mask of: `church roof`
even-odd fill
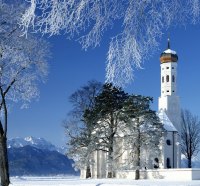
[[[176,51],[170,49],[170,41],[168,37],[168,45],[166,50],[161,53],[160,59],[161,65],[162,63],[173,62],[177,62],[178,60],[178,56],[176,52]]]
[[[164,129],[170,132],[174,132],[173,131],[177,132],[177,130],[170,120],[169,119],[164,110],[161,109],[158,113],[158,117],[159,117],[161,122],[163,123],[164,127]]]
[[[172,50],[168,48],[169,49],[167,49],[162,53],[169,54],[174,54],[175,56],[176,52],[177,51]]]

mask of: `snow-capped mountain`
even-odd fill
[[[9,139],[8,142],[8,154],[10,170],[10,174],[13,176],[26,175],[52,175],[65,174],[78,175],[80,171],[75,171],[73,167],[73,160],[69,159],[66,155],[64,155],[65,150],[66,149],[57,147],[44,139],[45,138],[40,138],[30,137],[22,138],[18,137],[18,138]]]
[[[16,148],[9,148],[8,151],[8,155],[10,171],[10,175],[13,176],[34,175],[38,176],[45,175],[58,175],[62,174],[75,175],[79,175],[79,171],[75,171],[73,167],[73,160],[70,159],[66,156],[56,151],[50,151],[46,149],[39,149],[35,147],[27,145],[27,146]]]
[[[64,147],[57,147],[43,138],[37,138],[31,136],[23,138],[19,137],[11,139],[8,140],[8,148],[17,148],[26,146],[30,145],[29,146],[35,147],[39,149],[44,149],[42,150],[46,149],[50,151],[57,151],[63,154],[65,154],[66,150]]]

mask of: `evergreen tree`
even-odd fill
[[[150,109],[150,103],[152,102],[152,98],[138,95],[129,95],[122,90],[121,88],[113,86],[112,84],[107,83],[103,85],[102,91],[95,97],[92,107],[85,107],[84,111],[81,118],[84,123],[84,125],[78,127],[77,129],[73,128],[73,135],[69,132],[71,139],[69,142],[72,148],[69,149],[69,153],[79,160],[76,162],[80,168],[86,168],[80,165],[87,165],[87,171],[93,160],[92,157],[93,152],[98,151],[104,151],[107,155],[107,177],[110,178],[115,176],[115,168],[118,168],[118,158],[122,156],[123,151],[129,151],[132,158],[129,158],[128,164],[132,164],[132,168],[136,169],[136,179],[139,179],[139,170],[143,165],[147,166],[145,161],[142,156],[151,154],[153,159],[159,157],[159,151],[160,139],[162,135],[163,127],[158,118],[155,111]],[[123,134],[124,141],[123,150],[118,150],[123,147],[118,144],[118,142],[122,138],[121,134]],[[72,127],[77,125],[73,123],[67,123]]]
[[[117,133],[120,123],[123,119],[121,115],[123,111],[122,109],[125,101],[128,97],[128,95],[120,88],[114,86],[111,84],[108,83],[104,84],[102,92],[97,96],[95,100],[95,104],[93,109],[89,111],[88,110],[86,116],[88,119],[88,116],[93,116],[89,119],[97,121],[93,135],[96,140],[96,144],[98,144],[98,146],[96,146],[97,150],[101,150],[107,152],[108,154],[108,172],[107,177],[109,178],[114,177],[113,162],[114,164],[114,146],[115,138],[116,138],[118,134]]]

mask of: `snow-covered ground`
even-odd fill
[[[159,180],[141,180],[135,181],[137,180],[117,179],[86,179],[88,180],[83,179],[79,179],[79,177],[64,177],[59,176],[61,177],[12,177],[11,180],[11,186],[77,186],[75,185],[82,186],[200,186],[200,179],[198,182],[197,180],[193,181],[179,181]]]

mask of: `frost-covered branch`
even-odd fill
[[[33,98],[37,98],[39,94],[39,91],[37,86],[37,82],[44,80],[47,74],[48,70],[48,66],[46,62],[47,56],[49,53],[49,47],[45,40],[40,39],[35,36],[30,35],[29,38],[21,37],[22,32],[18,24],[20,17],[26,6],[19,4],[11,4],[1,3],[0,6],[0,13],[1,11],[0,20],[1,25],[0,30],[0,49],[1,54],[0,63],[0,87],[1,91],[0,104],[0,111],[3,112],[6,110],[4,104],[9,104],[14,101],[14,102],[21,101],[24,106],[28,104]],[[4,120],[5,119],[2,114],[0,118]]]
[[[200,5],[200,0],[159,0],[155,1],[145,0],[111,0],[113,1],[103,0],[99,1],[95,0],[40,0],[28,0],[28,7],[21,18],[20,25],[25,35],[31,30],[45,34],[52,35],[65,33],[68,38],[73,38],[79,41],[85,50],[91,47],[99,46],[103,37],[110,28],[114,32],[110,42],[107,60],[106,77],[106,82],[113,82],[114,85],[123,86],[134,79],[133,70],[142,67],[142,62],[150,56],[157,48],[162,35],[169,27],[180,24],[197,23],[199,22]]]

